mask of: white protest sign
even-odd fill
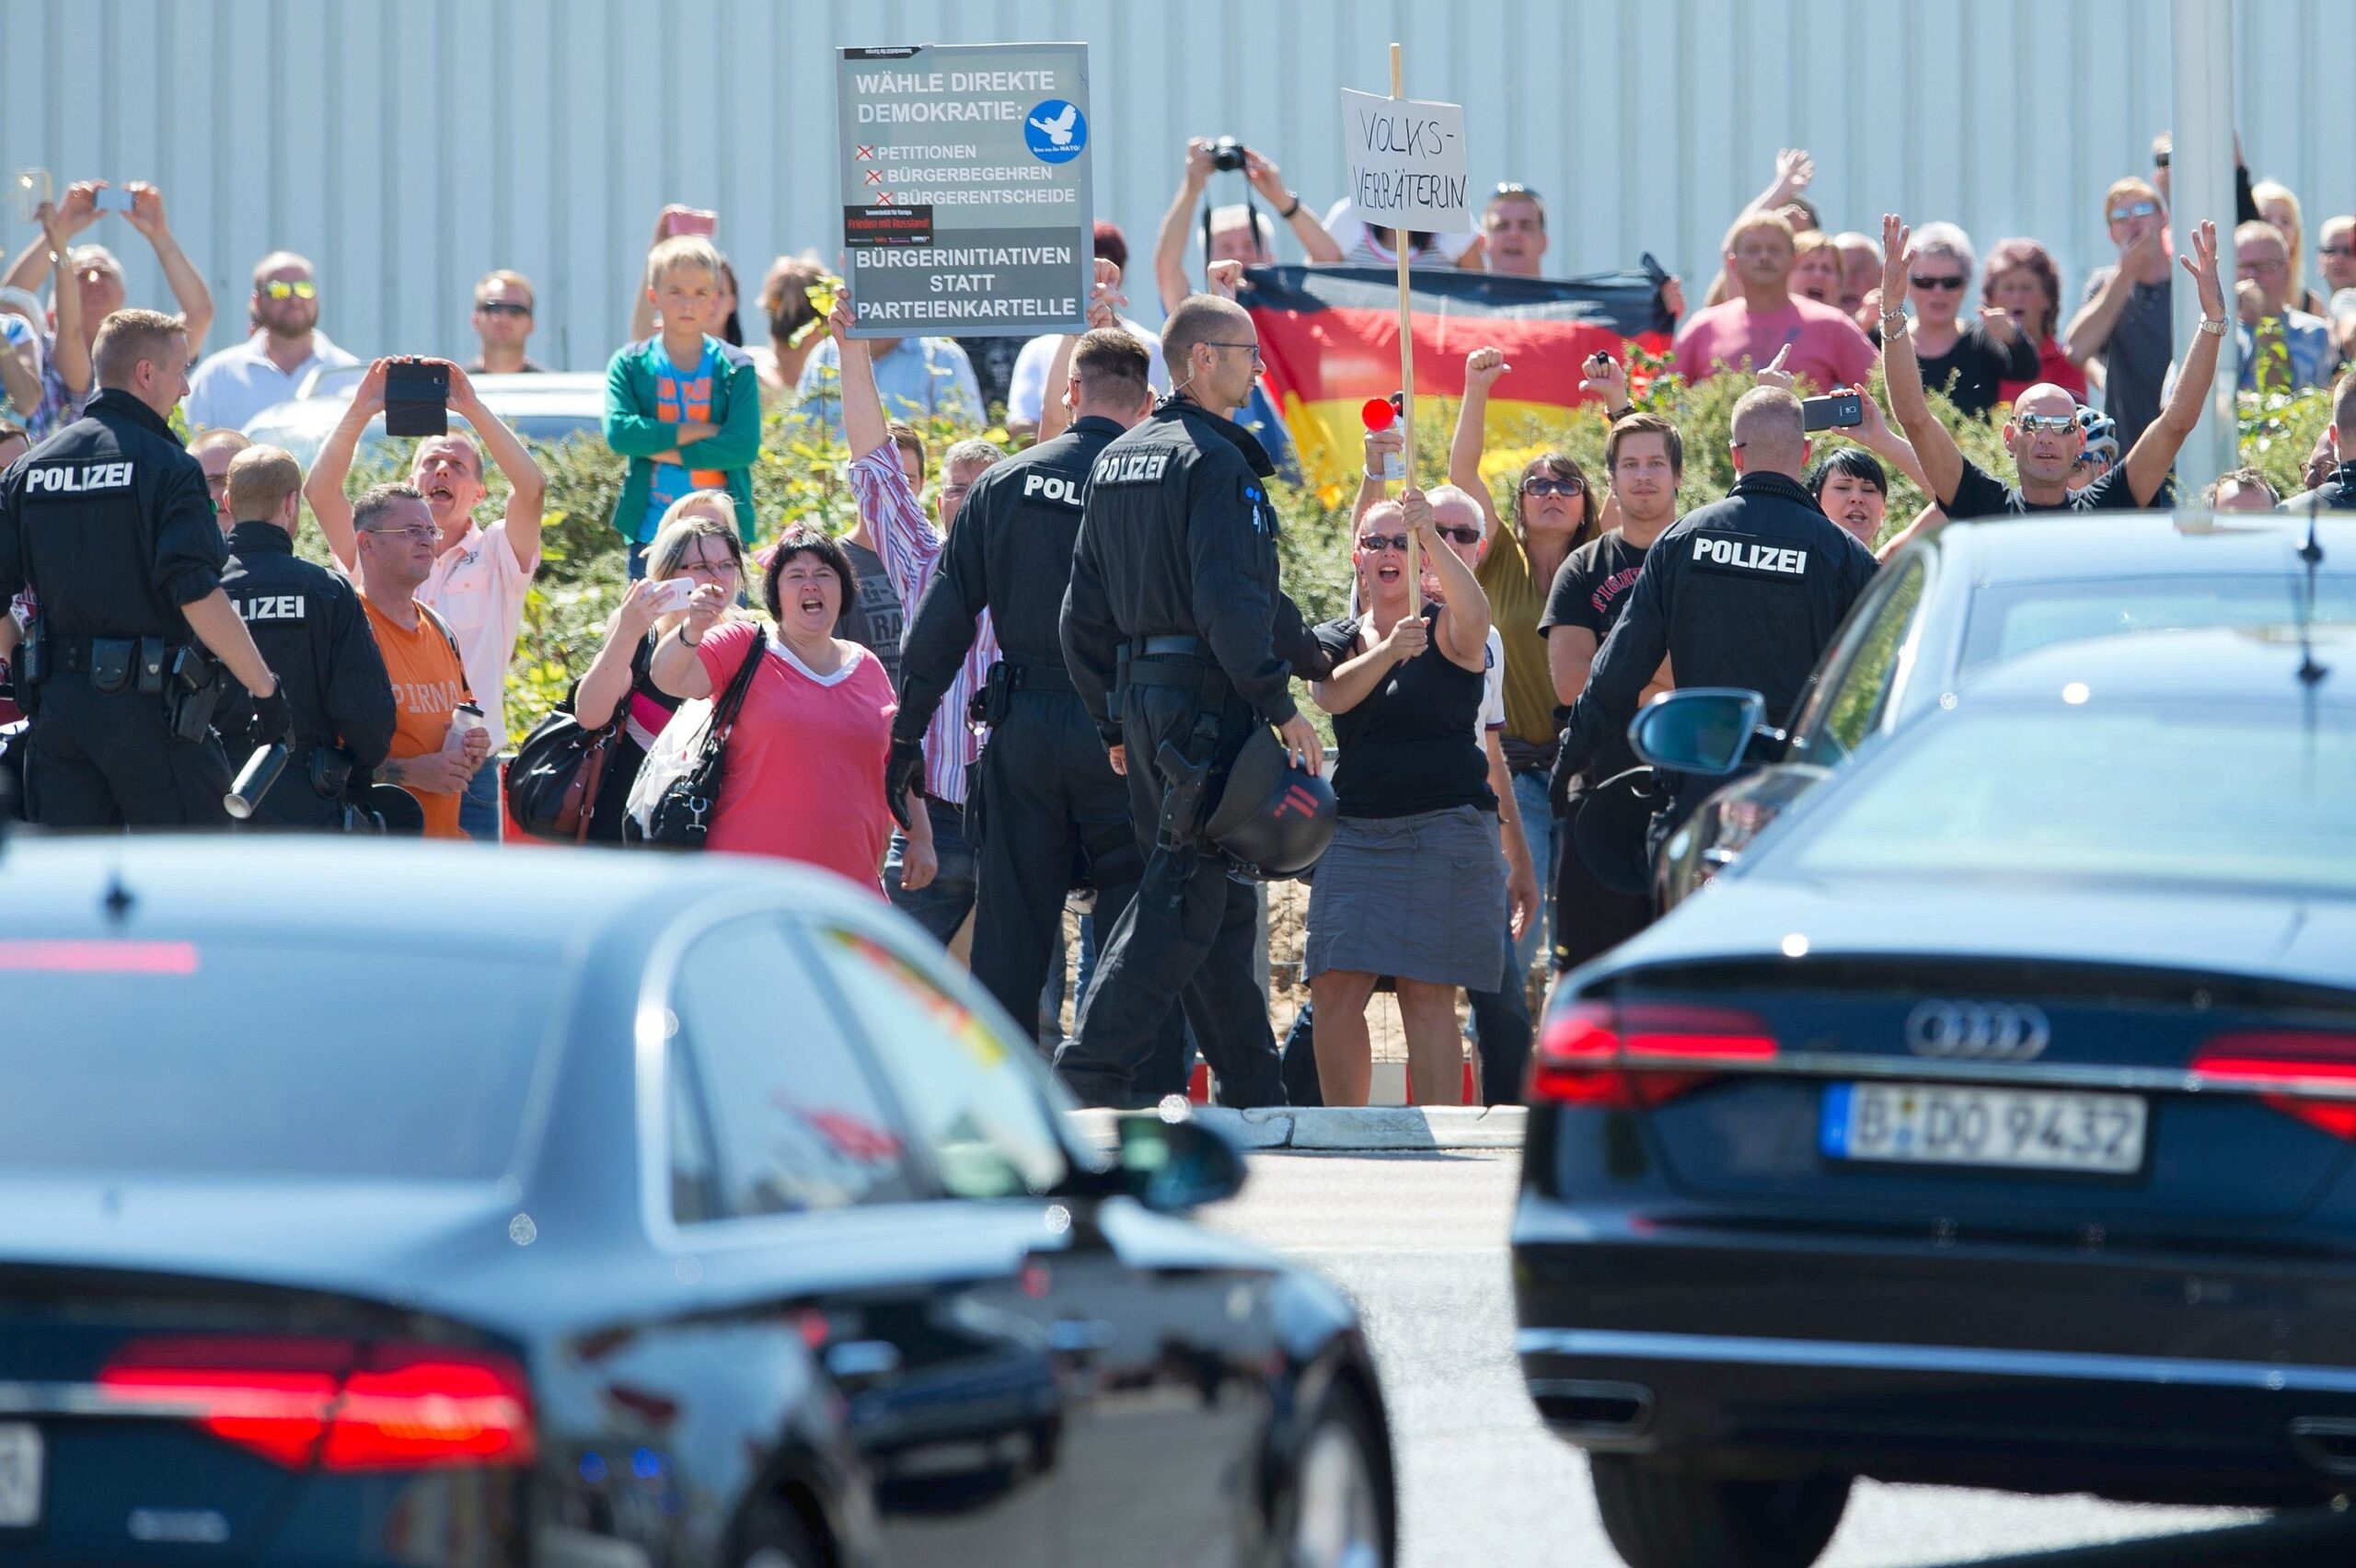
[[[1469,186],[1461,106],[1394,98],[1343,89],[1344,134],[1355,216],[1370,225],[1417,232],[1461,232],[1470,227]]]

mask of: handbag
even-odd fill
[[[532,730],[502,771],[502,783],[508,812],[521,830],[539,839],[579,844],[587,841],[606,770],[624,724],[619,706],[614,719],[596,730],[586,729],[569,710],[554,709]]]
[[[727,743],[766,649],[767,634],[756,631],[745,658],[716,702],[707,704],[705,714],[690,715],[692,702],[682,705],[656,739],[630,790],[623,840],[683,850],[702,849],[718,806]]]

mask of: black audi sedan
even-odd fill
[[[1381,1394],[1353,1309],[1319,1279],[1175,1216],[1239,1185],[1239,1157],[1199,1124],[1149,1116],[1123,1123],[1118,1159],[1075,1136],[1033,1047],[913,925],[844,882],[751,859],[293,841],[16,838],[0,852],[0,1562],[857,1567],[869,1564],[1385,1563],[1394,1560],[1390,1446]]]
[[[2324,622],[2356,622],[2356,517],[2324,517],[2315,541],[2324,554],[2311,591],[2302,550],[2308,542],[2308,519],[2285,514],[2148,513],[1993,519],[1945,525],[1894,556],[1856,605],[1815,671],[1775,762],[1713,794],[1663,846],[1653,876],[1657,905],[1671,907],[1734,859],[1790,804],[1876,741],[1938,706],[1963,683],[2005,659],[2063,640],[2140,630],[2278,623],[2304,612]]]
[[[2356,1486],[2356,628],[2146,632],[2061,644],[1996,668],[1816,790],[1702,894],[1557,986],[1532,1066],[1529,1130],[1512,1242],[1520,1360],[1530,1396],[1552,1428],[1588,1450],[1603,1523],[1635,1568],[1796,1568],[1815,1559],[1838,1523],[1853,1477],[2258,1506],[2316,1502]]]

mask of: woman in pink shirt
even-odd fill
[[[665,635],[651,664],[655,684],[681,698],[717,698],[757,645],[759,662],[728,745],[720,796],[706,848],[768,855],[830,869],[882,898],[879,873],[893,824],[884,790],[890,721],[897,704],[890,684],[872,652],[832,635],[843,605],[854,590],[854,571],[837,542],[814,529],[796,526],[778,541],[761,591],[775,630],[728,615],[729,594],[716,582],[699,585],[683,623]],[[912,792],[911,837],[903,873],[911,888],[931,879],[933,863],[928,815]]]

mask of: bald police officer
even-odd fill
[[[352,821],[354,778],[364,790],[370,771],[385,760],[396,729],[397,710],[388,675],[358,593],[348,579],[296,556],[294,548],[304,477],[294,456],[276,446],[254,446],[237,454],[228,467],[226,489],[232,557],[222,585],[268,662],[283,679],[292,717],[292,749],[286,771],[252,809],[254,825],[341,832]]]
[[[1558,811],[1568,783],[1612,735],[1625,733],[1642,691],[1667,655],[1679,686],[1735,686],[1758,690],[1765,697],[1768,723],[1787,724],[1809,674],[1845,614],[1877,570],[1873,554],[1825,514],[1801,481],[1810,454],[1799,398],[1778,387],[1761,386],[1743,396],[1733,410],[1729,441],[1738,480],[1729,498],[1693,511],[1664,531],[1647,552],[1623,611],[1596,656],[1588,684],[1570,710],[1553,775]],[[1669,819],[1680,819],[1723,778],[1684,779]]]
[[[0,603],[29,587],[38,602],[37,621],[17,663],[20,700],[33,714],[27,777],[29,817],[50,827],[223,827],[230,821],[223,803],[231,775],[212,721],[220,703],[235,696],[219,666],[254,695],[252,736],[264,744],[287,732],[288,712],[276,680],[219,584],[227,554],[201,467],[171,432],[167,418],[187,390],[188,337],[179,318],[146,310],[121,310],[101,324],[92,351],[98,392],[84,414],[21,458],[0,480]]]
[[[1068,431],[983,472],[966,496],[940,566],[903,637],[900,704],[893,724],[896,767],[889,798],[921,781],[920,743],[947,686],[963,664],[982,613],[989,614],[1002,656],[982,695],[990,735],[969,802],[969,837],[977,837],[976,895],[972,965],[976,977],[1017,1020],[1032,1017],[1046,977],[1076,859],[1084,855],[1097,895],[1097,917],[1108,928],[1130,900],[1142,869],[1126,791],[1065,664],[1058,630],[1090,470],[1108,444],[1151,412],[1148,352],[1123,328],[1092,329],[1068,349],[1068,402],[1077,418]]]
[[[1251,888],[1230,878],[1200,836],[1221,772],[1256,725],[1275,726],[1288,751],[1313,769],[1322,766],[1322,744],[1289,694],[1289,679],[1328,673],[1297,608],[1277,586],[1276,517],[1265,488],[1273,465],[1257,441],[1229,417],[1251,396],[1260,358],[1252,317],[1233,302],[1196,294],[1170,315],[1162,340],[1175,390],[1149,418],[1106,446],[1092,468],[1060,634],[1068,668],[1117,769],[1126,772],[1137,841],[1148,859],[1139,891],[1112,929],[1057,1070],[1085,1105],[1126,1106],[1171,1003],[1181,1001],[1226,1105],[1252,1106],[1282,1101],[1277,1057],[1251,960],[1257,903]]]

